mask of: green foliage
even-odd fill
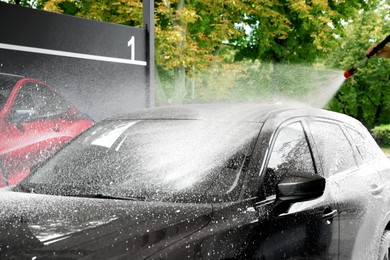
[[[103,21],[134,26],[142,26],[142,5],[141,1],[121,1],[103,0],[99,1],[87,0],[35,0],[42,5],[44,10],[78,16],[95,20]]]
[[[254,2],[254,11],[247,14],[247,18],[244,22],[253,28],[249,38],[243,39],[238,43],[241,49],[237,56],[239,60],[245,58],[268,60],[279,62],[295,63],[298,62],[313,62],[320,57],[324,57],[330,53],[335,47],[335,34],[343,35],[344,26],[341,21],[347,20],[359,10],[366,9],[372,6],[376,6],[377,1],[366,2],[357,0],[343,1],[315,0],[310,1],[306,0],[258,0]]]
[[[369,127],[380,124],[390,124],[390,60],[373,57],[365,63],[361,65],[353,77],[345,81],[345,82],[333,100],[328,105],[330,109],[350,115],[356,118]],[[378,8],[380,9],[360,13],[354,18],[354,22],[346,26],[345,38],[340,39],[340,48],[332,56],[329,60],[329,64],[344,69],[353,66],[365,57],[365,52],[371,45],[384,39],[390,33],[390,22],[387,16],[389,10]]]
[[[371,131],[375,139],[380,146],[386,147],[390,147],[390,124],[386,124],[388,125],[381,125],[374,127]]]
[[[4,1],[11,4],[21,5],[20,6],[32,8],[42,8],[42,6],[38,1],[40,0],[10,0],[8,1]],[[4,0],[0,0],[0,2],[2,1]]]

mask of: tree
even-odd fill
[[[329,103],[329,108],[355,117],[369,128],[379,124],[386,124],[390,123],[390,60],[373,57],[364,64],[362,64],[352,78],[348,79],[342,86],[333,100]],[[353,23],[349,23],[346,27],[346,37],[340,40],[341,46],[339,50],[335,52],[330,59],[330,63],[344,70],[356,64],[363,58],[368,47],[384,39],[390,33],[390,22],[388,10],[383,6],[375,10],[366,12],[362,12],[356,15]]]
[[[285,62],[289,63],[302,62],[313,63],[316,59],[325,57],[332,52],[336,45],[335,35],[344,36],[344,28],[343,21],[347,21],[353,15],[358,11],[368,9],[376,6],[377,1],[352,0],[348,1],[316,0],[276,0],[270,1],[258,0],[254,4],[254,8],[253,12],[249,13],[245,21],[252,29],[251,33],[249,37],[240,42],[241,51],[237,54],[237,59],[249,58],[254,59],[269,60],[277,62]]]
[[[19,5],[21,6],[33,8],[35,7],[39,7],[37,2],[34,0],[11,0],[6,2],[9,2],[7,3]]]

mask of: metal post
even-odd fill
[[[149,107],[154,107],[155,103],[155,61],[154,56],[155,58],[154,35],[154,0],[143,0],[143,27],[145,31],[146,35],[146,54],[147,68],[146,66],[147,81],[146,85],[149,91],[147,95],[146,105]]]

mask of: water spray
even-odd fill
[[[388,35],[384,40],[377,45],[367,54],[366,53],[366,57],[363,59],[353,67],[352,68],[348,68],[344,73],[344,77],[347,78],[349,78],[354,75],[354,74],[359,66],[366,62],[367,60],[376,54],[381,50],[383,49],[386,44],[390,42],[390,35]]]

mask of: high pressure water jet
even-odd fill
[[[390,42],[390,35],[388,35],[385,39],[376,46],[367,54],[366,53],[366,57],[363,59],[353,67],[352,68],[348,68],[344,73],[344,77],[347,78],[349,78],[354,75],[358,67],[368,60],[368,59],[376,54],[381,50],[383,49],[386,44]]]

